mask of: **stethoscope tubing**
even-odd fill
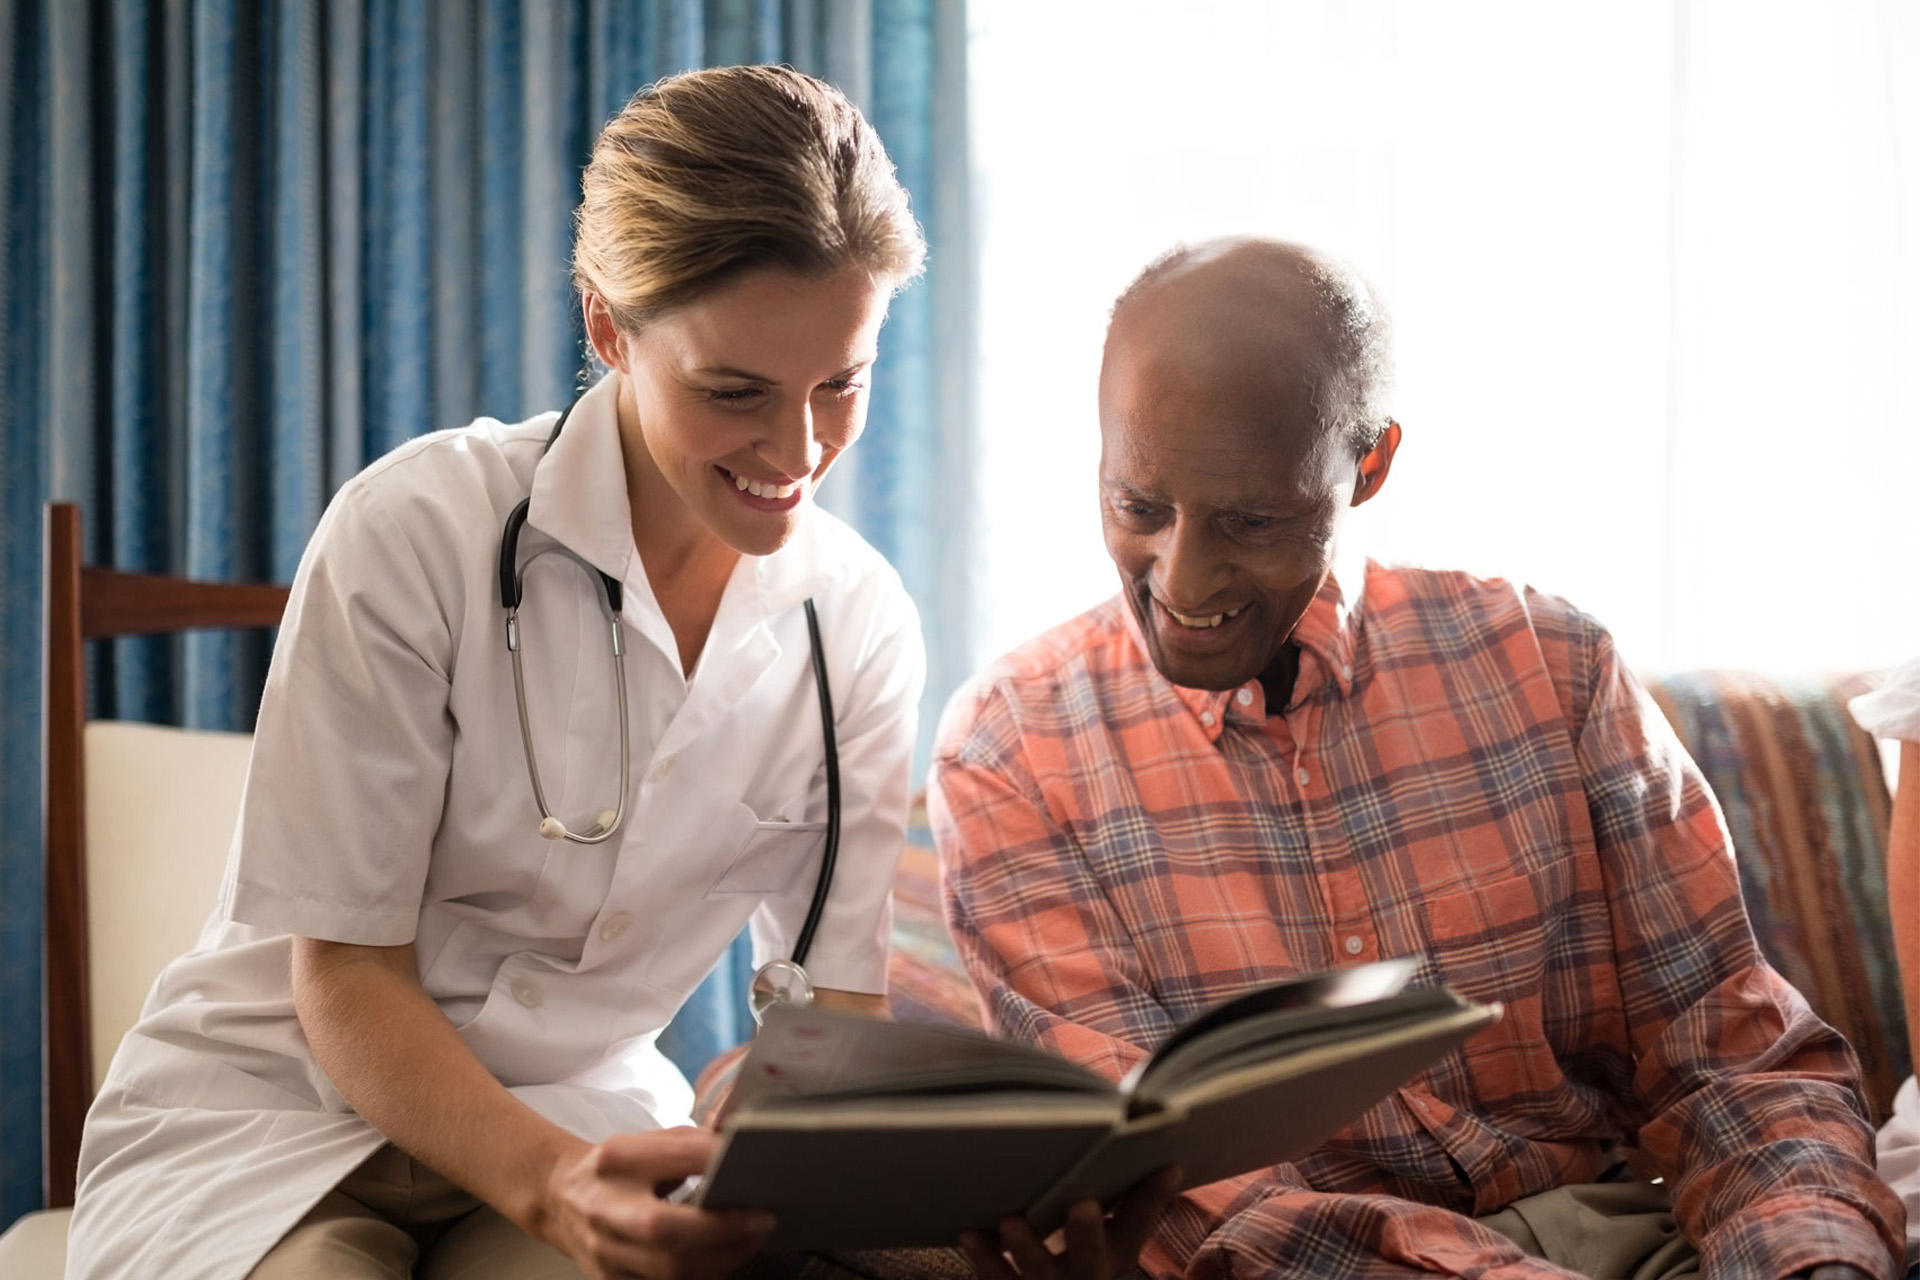
[[[821,866],[817,876],[816,889],[793,950],[792,963],[803,967],[825,906],[825,887],[831,884],[838,852],[841,816],[841,786],[833,705],[816,607],[810,597],[804,603],[821,717],[827,788],[827,828]]]
[[[511,657],[517,712],[530,781],[541,817],[540,834],[588,846],[606,841],[624,824],[631,774],[629,702],[622,633],[622,591],[619,582],[601,570],[591,570],[600,578],[610,611],[611,644],[618,694],[621,784],[617,807],[588,831],[572,832],[552,813],[540,777],[526,692],[518,619],[523,593],[517,554],[519,535],[526,522],[532,499],[522,499],[508,515],[501,536],[499,575],[501,603],[506,613],[506,641]],[[827,819],[823,854],[811,899],[790,959],[770,961],[755,974],[755,988],[777,971],[787,976],[797,994],[772,996],[770,1003],[811,1001],[812,984],[803,967],[818,930],[835,871],[841,828],[842,795],[833,704],[817,608],[811,598],[803,601],[821,721],[827,789]],[[557,421],[544,446],[550,449],[575,407],[569,405]],[[757,997],[751,1001],[756,1023],[766,1011]]]

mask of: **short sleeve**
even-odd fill
[[[451,632],[440,592],[404,530],[363,480],[349,485],[331,503],[301,563],[266,681],[222,906],[230,919],[265,929],[360,945],[401,945],[414,937],[435,832],[442,816],[453,731],[448,711]]]

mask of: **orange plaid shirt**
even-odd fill
[[[1358,602],[1331,577],[1293,635],[1303,652],[1291,706],[1269,709],[1259,681],[1222,693],[1173,687],[1151,666],[1127,606],[1117,598],[1015,650],[954,699],[941,726],[929,799],[952,927],[991,1027],[1118,1077],[1184,1018],[1257,982],[1389,956],[1422,956],[1418,977],[1506,1007],[1506,1016],[1300,1162],[1188,1192],[1169,1210],[1143,1261],[1161,1275],[1567,1276],[1471,1220],[1532,1193],[1598,1178],[1636,1146],[1667,1179],[1683,1231],[1702,1249],[1705,1274],[1763,1280],[1833,1261],[1888,1275],[1903,1252],[1902,1205],[1876,1177],[1853,1053],[1760,956],[1747,923],[1724,821],[1701,776],[1597,624],[1559,599],[1495,580],[1368,564]]]

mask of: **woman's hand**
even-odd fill
[[[1171,1165],[1126,1194],[1109,1215],[1092,1199],[1076,1202],[1070,1209],[1061,1234],[1065,1246],[1058,1250],[1038,1238],[1022,1218],[1010,1217],[1001,1223],[999,1251],[976,1232],[963,1233],[961,1244],[980,1280],[1109,1280],[1136,1267],[1138,1255],[1158,1219],[1180,1185],[1180,1171]]]
[[[638,1276],[654,1280],[700,1280],[723,1276],[745,1263],[761,1246],[774,1223],[770,1214],[744,1211],[717,1212],[668,1202],[666,1196],[684,1179],[704,1172],[718,1140],[713,1133],[689,1127],[618,1135],[557,1163],[549,1182],[548,1209],[541,1233],[547,1242],[574,1259],[593,1280]]]

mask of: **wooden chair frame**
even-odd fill
[[[98,638],[211,628],[256,629],[279,625],[290,591],[283,585],[218,583],[84,566],[80,509],[72,503],[49,503],[46,508],[45,547],[44,831],[45,914],[43,952],[43,1186],[47,1207],[62,1207],[73,1202],[81,1130],[92,1095],[93,1064],[90,1046],[83,732],[86,719],[85,684],[86,641]]]

